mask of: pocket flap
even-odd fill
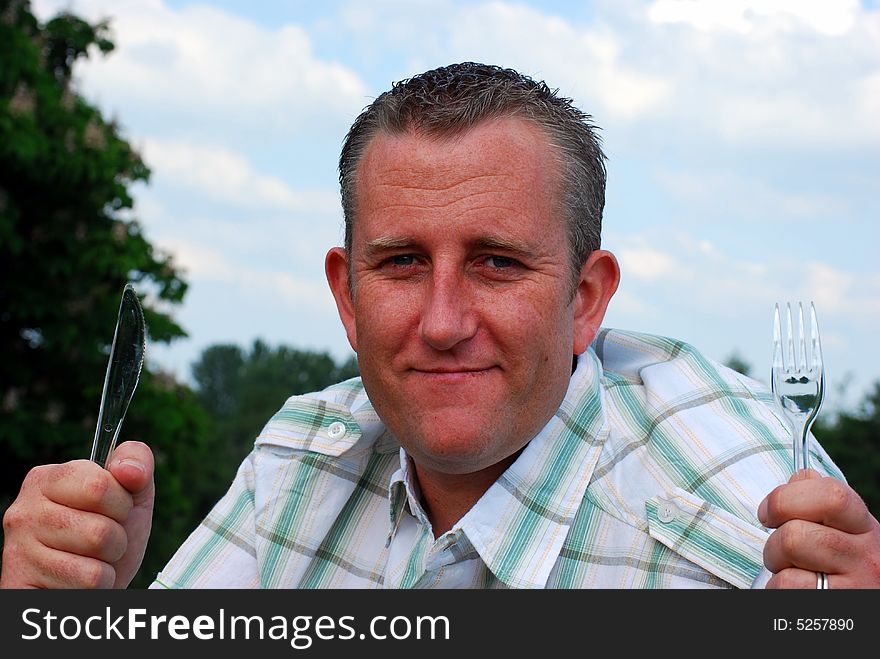
[[[680,488],[675,488],[664,497],[658,496],[646,501],[649,532],[651,536],[678,554],[732,585],[739,588],[750,588],[763,568],[763,547],[769,535],[768,531],[752,524]]]

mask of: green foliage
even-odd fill
[[[112,48],[105,24],[93,25],[64,13],[41,25],[32,14],[28,2],[11,1],[0,7],[0,342],[4,352],[0,364],[0,513],[13,500],[26,473],[32,466],[88,457],[121,293],[126,282],[135,282],[141,296],[151,341],[167,342],[185,333],[160,307],[181,302],[187,288],[168,257],[155,251],[132,216],[131,186],[148,181],[149,170],[119,133],[119,129],[76,92],[70,80],[75,63],[94,51],[109,52]],[[205,417],[191,391],[148,371],[143,373],[122,432],[124,437],[141,437],[178,469],[192,469],[210,454],[205,444]],[[163,470],[156,475],[162,498],[177,494],[179,501],[160,500],[162,528],[174,529],[178,518],[190,514],[178,471]],[[149,569],[169,554],[160,537],[157,546],[166,556],[147,555]]]
[[[735,351],[725,360],[724,364],[728,367],[748,377],[751,377],[751,367],[737,351]]]
[[[813,427],[813,432],[846,476],[848,481],[861,496],[874,516],[880,518],[880,429],[880,381],[876,381],[856,410],[841,412],[830,420],[820,415]]]

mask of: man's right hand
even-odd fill
[[[87,460],[35,467],[25,478],[18,496],[5,513],[3,521],[5,535],[0,588],[126,588],[141,565],[151,526],[154,497],[152,452],[144,443],[126,441],[114,451],[108,471]]]

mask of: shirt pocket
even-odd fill
[[[676,488],[663,495],[645,501],[650,535],[676,553],[737,588],[750,588],[763,569],[763,547],[769,535],[768,531],[752,524],[680,488]]]

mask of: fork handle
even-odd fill
[[[806,418],[803,423],[796,423],[792,424],[793,462],[795,473],[799,471],[811,468],[811,455],[812,441],[810,431],[816,415]]]
[[[793,432],[792,438],[793,446],[793,464],[795,473],[801,470],[810,469],[810,464],[809,435],[806,429],[800,430],[796,428]]]

